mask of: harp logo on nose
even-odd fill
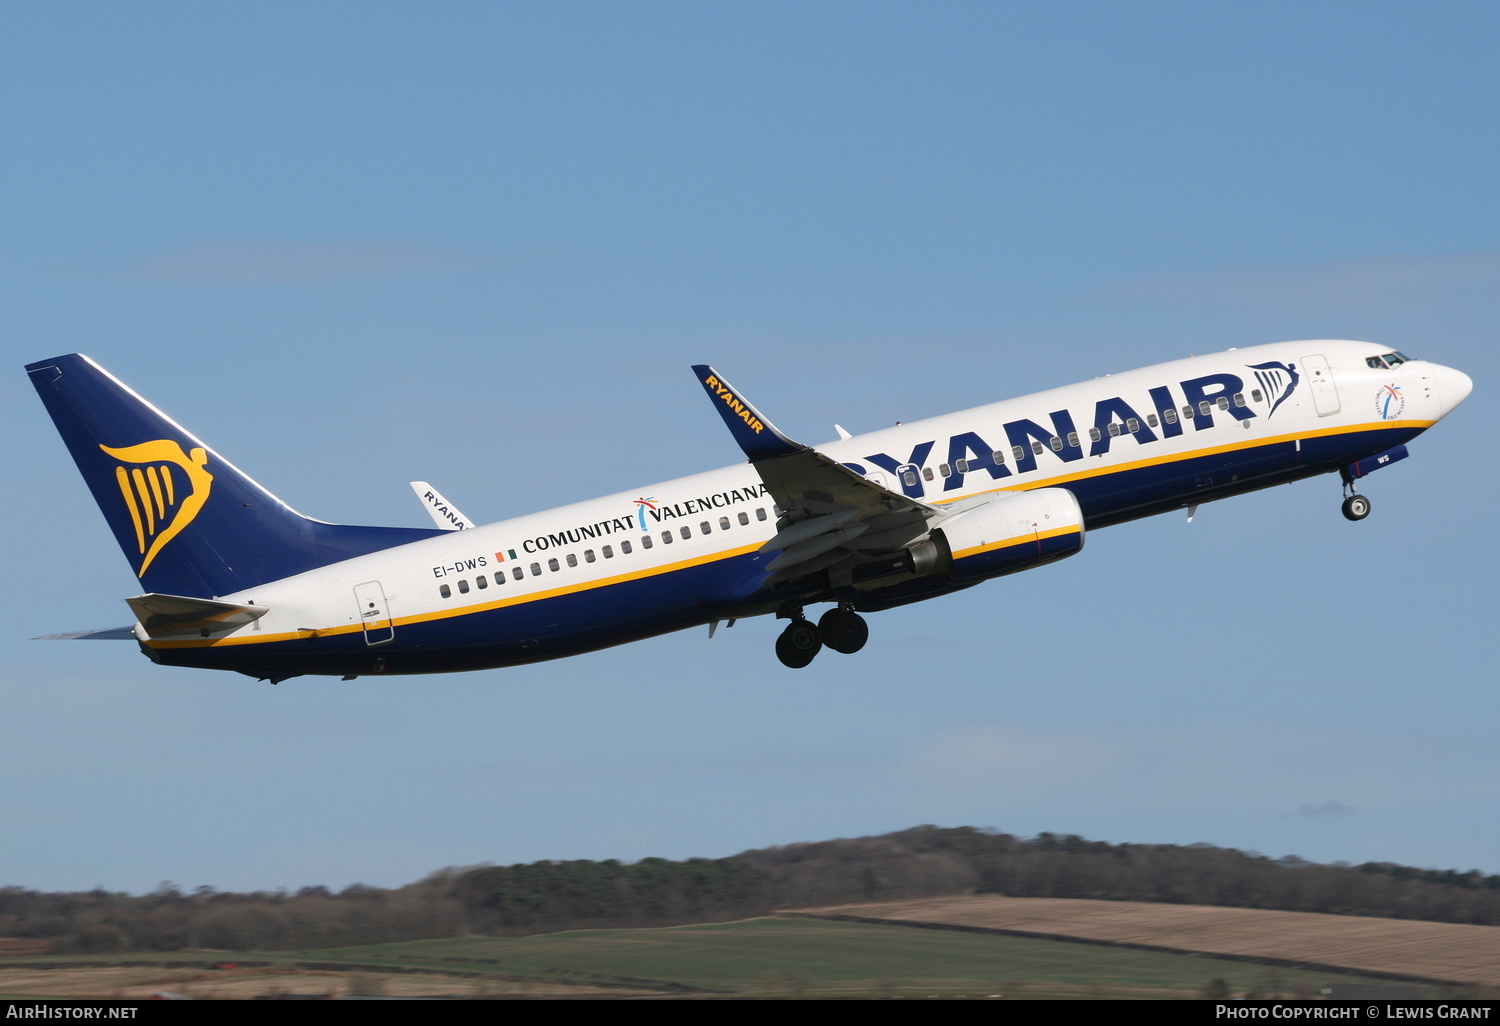
[[[163,439],[116,449],[100,444],[101,451],[120,462],[115,471],[116,481],[135,533],[138,551],[142,557],[137,574],[141,578],[159,552],[196,517],[209,497],[213,476],[206,471],[207,455],[203,448],[195,447],[186,454],[178,442]]]

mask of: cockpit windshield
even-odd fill
[[[1393,351],[1381,356],[1367,357],[1367,365],[1374,369],[1395,368],[1411,359],[1398,351]]]

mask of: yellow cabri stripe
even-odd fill
[[[1080,533],[1081,527],[1071,526],[1036,533],[1030,536],[1013,536],[1004,540],[953,553],[952,558],[956,560],[1000,549],[1025,545],[1033,545],[1045,539]]]
[[[170,464],[162,464],[159,469],[166,495],[166,500],[168,505],[175,505],[173,479]]]
[[[1353,433],[1379,427],[1390,429],[1417,428],[1424,430],[1431,427],[1436,421],[1383,421],[1356,425],[1324,429],[1316,432],[1263,437],[1221,446],[1153,457],[1122,464],[1103,465],[1087,470],[988,489],[934,501],[933,505],[944,505],[978,495],[1006,491],[1027,491],[1036,488],[1059,486],[1073,481],[1232,452],[1262,447],[1285,442]]]
[[[148,477],[157,512],[156,515],[158,519],[164,519],[165,505],[159,479],[157,467],[153,465],[147,468]]]
[[[156,526],[148,487],[145,483],[143,474],[140,468],[132,468],[131,473],[131,478],[139,498],[144,515],[147,536],[154,536],[156,532]]]
[[[642,579],[754,552],[760,549],[758,543],[743,546],[673,563],[595,580],[582,582],[479,604],[435,611],[394,619],[391,624],[398,626],[445,619],[542,600]],[[258,637],[229,637],[221,639],[190,639],[147,643],[155,648],[180,648],[254,644],[261,644],[301,639],[311,636],[311,632],[304,631],[262,635]],[[316,636],[323,637],[363,631],[363,624],[355,623],[317,630]]]
[[[127,470],[122,466],[116,466],[116,473],[117,482],[134,527],[139,552],[144,553],[145,549],[145,537],[142,522],[131,487]]]
[[[671,572],[756,551],[761,547],[757,543],[662,566],[475,605],[425,613],[393,620],[393,626],[398,626],[440,620],[594,589]],[[1152,458],[1121,465],[1102,466],[1091,470],[1029,483],[991,489],[935,502],[940,505],[981,494],[1053,486],[1069,481],[1294,440],[1298,438],[1344,434],[1367,429],[1373,425],[1364,424],[1346,427],[1332,428],[1306,435],[1293,434],[1249,440],[1233,444]],[[261,635],[257,637],[236,637],[149,642],[152,648],[180,648],[264,644],[363,631],[363,623],[355,623],[318,630]],[[1435,421],[1389,421],[1379,423],[1386,428],[1419,427],[1426,429]],[[1076,532],[1077,527],[1059,529],[1040,536],[1045,537]],[[958,558],[972,554],[972,550],[966,550]],[[1014,539],[999,544],[1017,544]]]

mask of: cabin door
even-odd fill
[[[385,594],[379,581],[371,581],[355,586],[354,591],[366,645],[371,647],[387,643],[393,640],[394,633],[393,624],[390,618]]]
[[[1321,418],[1340,413],[1340,399],[1327,360],[1322,355],[1309,355],[1302,358],[1303,371],[1307,376],[1317,413]]]

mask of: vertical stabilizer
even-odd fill
[[[342,560],[439,534],[432,530],[333,525],[301,516],[85,356],[73,354],[31,364],[25,368],[145,592],[206,597],[227,594]]]

